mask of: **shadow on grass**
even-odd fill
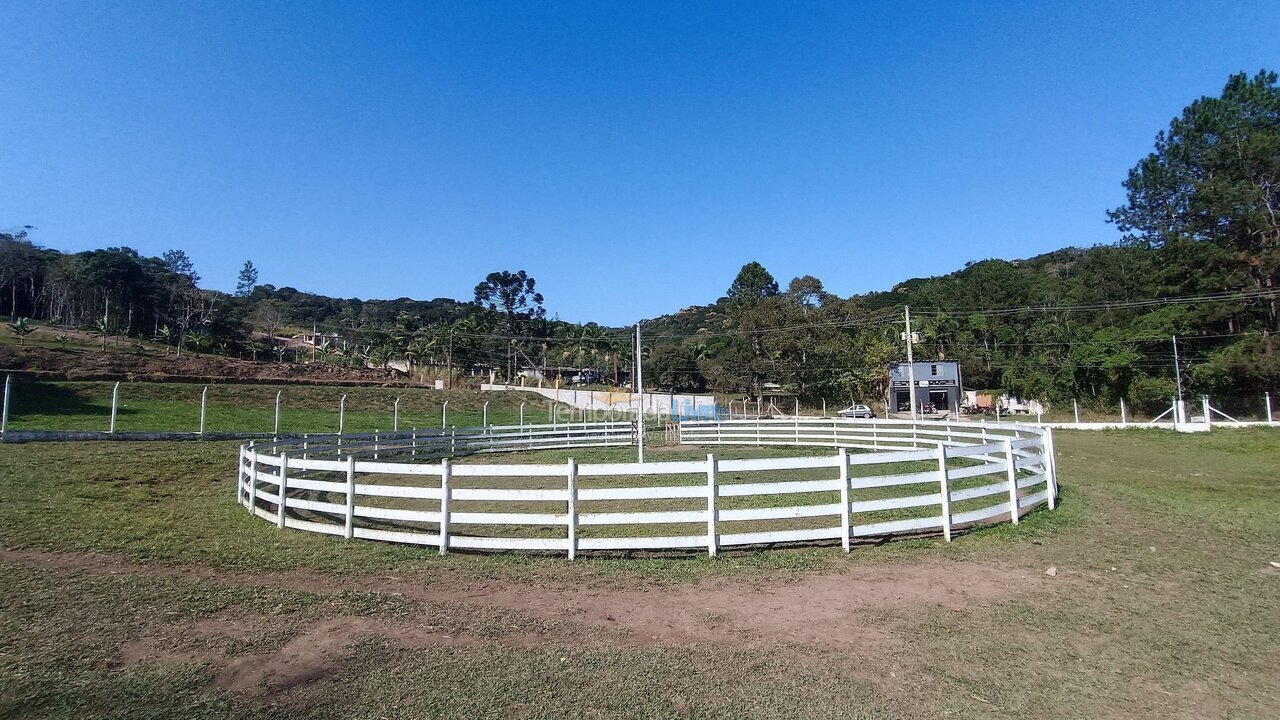
[[[55,383],[14,381],[11,390],[11,403],[9,414],[11,419],[27,416],[77,416],[101,414],[110,415],[110,393],[100,400],[89,400],[72,387]],[[117,414],[129,414],[128,410],[120,407]]]

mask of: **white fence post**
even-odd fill
[[[524,416],[525,401],[522,401],[519,406],[519,427],[521,432],[523,432],[525,414]]]
[[[118,403],[118,399],[120,382],[116,382],[113,387],[111,412],[109,429],[109,433],[115,434],[116,430],[116,424]]]
[[[273,433],[274,439],[278,440],[280,424],[280,411],[281,395],[282,391],[278,391],[275,399],[274,418]]]
[[[443,429],[447,427],[447,411],[449,400],[445,400],[442,405],[442,423],[441,428]]]
[[[1127,426],[1127,412],[1125,400],[1122,397],[1120,400],[1120,404],[1121,422],[1122,426]]]
[[[840,448],[838,452],[839,464],[839,472],[841,483],[841,513],[842,535],[842,547],[845,553],[850,552],[851,518],[851,493],[848,457],[848,452],[846,448]]]
[[[1046,495],[1049,509],[1053,510],[1056,506],[1057,489],[1056,460],[1052,432],[1052,428],[1047,428],[1042,441],[1042,452],[1046,453],[1047,462],[1045,470]]]
[[[200,425],[199,434],[202,439],[205,436],[206,426],[206,411],[208,386],[204,386],[201,395],[200,420]]]
[[[346,474],[346,513],[344,531],[344,535],[346,539],[353,539],[353,529],[355,502],[355,459],[354,455],[348,455],[348,459]]]
[[[827,416],[827,412],[826,401],[824,397],[822,400],[822,417],[825,419]]]
[[[258,452],[251,444],[250,449],[250,480],[248,488],[248,503],[247,507],[251,514],[255,514],[257,496],[258,466]]]
[[[487,409],[489,405],[489,401],[485,401],[482,406],[482,428],[487,428],[488,424],[488,420]]]
[[[571,560],[575,559],[577,550],[577,474],[578,468],[576,460],[570,456],[567,460],[567,523],[568,557]]]
[[[398,432],[398,408],[401,398],[397,397],[393,404],[393,432]]]
[[[343,394],[340,399],[339,413],[338,434],[340,435],[344,432],[345,418],[345,402],[347,395]],[[341,446],[341,437],[338,440],[338,445]]]
[[[1206,427],[1212,427],[1210,403],[1207,395],[1202,395],[1202,410]]]
[[[1269,424],[1273,422],[1272,409],[1271,397],[1269,392],[1265,392],[1264,395],[1266,415],[1266,420]],[[7,389],[6,391],[6,400],[7,398]]]
[[[417,437],[416,426],[411,428],[411,459],[416,459],[417,443]]]
[[[1080,423],[1080,417],[1079,412],[1078,401],[1075,399],[1073,399],[1074,422],[1077,427]]]
[[[285,520],[287,500],[287,475],[288,457],[286,453],[281,453],[278,478],[279,482],[277,488],[278,489],[277,528],[285,528]]]
[[[11,385],[12,375],[6,375],[6,378],[3,397],[3,407],[0,411],[0,438],[7,432],[7,426],[9,414],[10,398]],[[1269,407],[1269,398],[1268,400],[1268,409]]]
[[[379,436],[378,431],[379,430],[375,429],[373,437],[373,459],[376,460],[379,458]]]
[[[447,554],[449,542],[449,506],[451,494],[450,482],[451,476],[451,467],[449,458],[443,458],[441,462],[441,485],[439,531],[439,551],[441,555]]]
[[[1019,523],[1019,514],[1017,484],[1017,472],[1016,457],[1013,450],[1012,439],[1006,439],[1004,442],[1004,449],[1007,461],[1007,475],[1011,522],[1015,525]]]
[[[937,449],[941,507],[941,515],[943,532],[946,541],[951,543],[952,537],[950,499],[946,452],[946,446],[939,445]]]
[[[715,557],[717,553],[718,540],[717,529],[717,519],[718,511],[716,506],[718,462],[713,454],[707,454],[707,519],[708,551],[709,557]]]

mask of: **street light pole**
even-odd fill
[[[913,346],[914,342],[913,332],[912,334],[909,306],[904,306],[905,324],[905,330],[904,337],[907,347],[907,355],[909,386],[909,401],[912,422],[916,420],[916,404],[915,400],[916,390],[916,382],[914,368]]]
[[[1172,338],[1174,363],[1175,367],[1175,377],[1177,388],[1177,409],[1174,415],[1175,425],[1184,421],[1183,391],[1181,382],[1180,365],[1178,353],[1177,338],[1174,334]]]
[[[638,405],[637,425],[638,455],[638,461],[644,463],[644,428],[645,424],[644,411],[644,400],[642,380],[641,335],[640,325],[638,322],[635,326],[635,389],[637,393]]]

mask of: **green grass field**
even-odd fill
[[[0,446],[0,560],[6,581],[0,591],[0,716],[20,718],[404,717],[987,718],[1276,717],[1280,712],[1280,571],[1268,564],[1280,560],[1280,434],[1260,429],[1185,435],[1156,431],[1057,434],[1063,500],[1059,510],[962,535],[953,543],[924,539],[859,546],[849,556],[829,546],[728,552],[713,560],[699,554],[593,558],[453,554],[288,531],[250,517],[233,499],[234,443],[97,443]]]

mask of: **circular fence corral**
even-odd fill
[[[804,418],[682,422],[678,431],[683,445],[736,446],[736,455],[763,454],[751,446],[795,446],[795,456],[722,459],[711,453],[699,460],[600,463],[488,464],[462,459],[480,453],[635,445],[632,423],[503,426],[366,435],[318,436],[244,445],[239,449],[237,499],[254,514],[283,528],[449,549],[552,551],[574,556],[580,551],[703,549],[712,556],[723,547],[838,540],[846,552],[857,539],[940,533],[949,541],[956,529],[1018,519],[1041,504],[1054,508],[1057,490],[1052,431],[1031,425]]]

